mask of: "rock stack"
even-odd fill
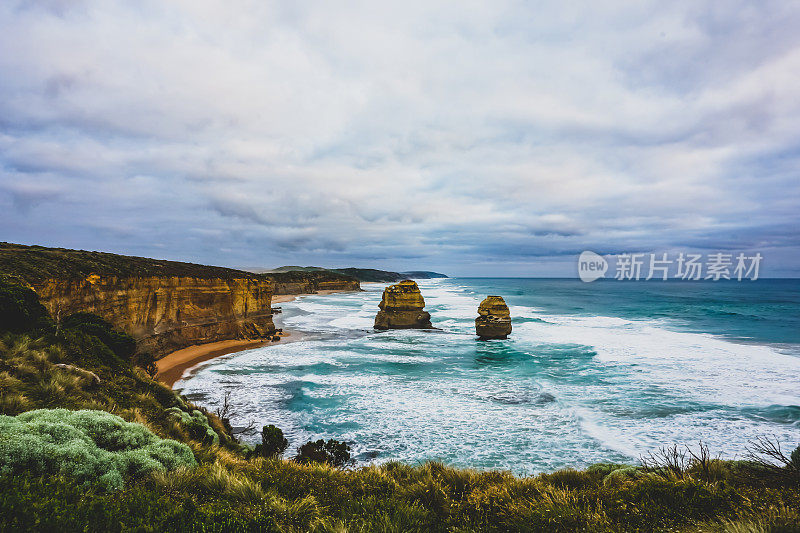
[[[380,309],[376,316],[374,325],[375,329],[432,329],[429,313],[424,311],[425,302],[416,283],[411,280],[405,280],[384,289],[382,300],[379,305]]]
[[[481,340],[494,339],[506,339],[512,330],[510,314],[509,309],[504,300],[501,296],[489,296],[482,301],[478,309],[479,316],[475,320],[476,333]]]

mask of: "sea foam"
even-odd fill
[[[602,461],[636,461],[639,455],[665,444],[703,442],[727,456],[741,456],[749,439],[765,433],[796,444],[800,437],[800,359],[770,344],[731,340],[721,335],[687,330],[681,318],[609,316],[594,312],[557,312],[534,292],[513,288],[521,296],[509,298],[514,330],[507,341],[478,342],[473,334],[477,305],[485,295],[509,291],[508,282],[457,280],[424,280],[419,283],[434,324],[443,331],[372,331],[372,324],[383,286],[365,284],[366,292],[303,297],[285,304],[280,318],[287,329],[306,332],[308,340],[246,351],[205,362],[191,371],[178,385],[189,397],[213,407],[230,390],[237,425],[273,423],[283,428],[294,447],[309,439],[332,438],[349,441],[362,461],[439,459],[457,465],[484,468],[505,468],[523,474]],[[788,352],[798,348],[789,342]]]

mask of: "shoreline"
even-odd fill
[[[323,289],[325,290],[320,290],[314,293],[292,294],[282,295],[273,295],[272,300],[272,304],[294,301],[297,297],[327,295],[337,293],[356,292],[360,292],[356,290],[344,289]],[[365,281],[360,283],[366,283]]]
[[[270,340],[252,339],[230,339],[208,343],[189,346],[175,351],[156,361],[158,372],[156,378],[171,388],[181,379],[186,371],[200,363],[214,358],[233,353],[272,344]]]
[[[284,328],[284,332],[279,343],[264,339],[230,339],[188,346],[170,353],[155,362],[158,370],[156,378],[171,388],[179,381],[188,370],[200,363],[222,356],[250,349],[281,344],[282,343],[299,341],[306,337],[302,333],[288,331]],[[271,304],[290,302],[301,296],[325,295],[342,292],[354,292],[347,290],[321,290],[316,293],[308,293],[293,295],[277,295],[272,297]]]

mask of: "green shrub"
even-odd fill
[[[603,482],[606,485],[623,482],[623,481],[635,479],[643,475],[641,467],[629,466],[624,466],[610,472],[604,477]]]
[[[285,437],[281,429],[273,425],[269,425],[262,428],[262,442],[256,445],[254,455],[265,457],[274,457],[281,456],[288,446],[288,441]]]
[[[14,417],[0,415],[0,474],[9,474],[22,472],[50,475],[62,474],[86,485],[96,485],[106,490],[122,489],[126,476],[138,476],[156,470],[171,470],[183,465],[194,466],[196,462],[190,447],[176,441],[159,438],[142,425],[126,422],[119,417],[103,411],[78,411],[41,409],[23,413]]]
[[[65,329],[77,330],[89,335],[96,337],[104,344],[118,357],[123,360],[130,360],[134,355],[136,348],[136,341],[129,335],[115,330],[111,324],[99,316],[90,313],[80,312],[68,316],[61,322],[61,326]]]
[[[21,332],[26,332],[49,327],[52,323],[48,311],[40,302],[35,292],[29,288],[19,285],[0,280],[0,331]]]
[[[628,465],[616,463],[607,463],[599,463],[593,464],[586,468],[586,471],[590,473],[598,476],[603,478],[615,470],[627,467]]]
[[[299,447],[295,461],[304,464],[312,462],[329,464],[337,467],[341,467],[353,464],[355,461],[351,458],[349,445],[339,441],[331,439],[327,442],[321,439],[316,441],[310,441]]]
[[[207,416],[199,410],[195,409],[191,413],[184,411],[177,407],[172,407],[165,410],[167,416],[177,419],[187,431],[192,439],[205,444],[214,445],[218,445],[220,441],[218,433],[212,429]]]
[[[141,351],[136,353],[133,359],[133,363],[145,370],[145,371],[150,378],[156,378],[158,371],[155,358],[151,352]]]
[[[67,352],[73,356],[74,362],[81,366],[87,365],[94,366],[107,366],[117,369],[121,369],[129,367],[129,363],[118,356],[104,343],[96,336],[86,333],[79,329],[68,328],[60,331],[57,337],[57,342],[63,346]]]

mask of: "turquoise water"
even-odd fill
[[[602,461],[635,461],[641,454],[665,444],[704,442],[727,457],[741,456],[749,439],[770,434],[794,446],[800,443],[800,280],[761,280],[754,282],[635,282],[528,279],[455,279],[419,281],[434,324],[442,330],[373,332],[372,324],[384,285],[364,284],[365,292],[303,297],[282,305],[284,327],[307,334],[306,340],[232,354],[197,366],[177,386],[192,399],[213,408],[227,390],[235,409],[234,424],[276,424],[284,430],[293,448],[309,439],[334,438],[350,442],[360,462],[399,460],[413,463],[434,458],[457,466],[509,469],[521,475]],[[474,337],[474,319],[479,301],[490,293],[504,296],[512,312],[514,332],[508,340],[481,342]]]

